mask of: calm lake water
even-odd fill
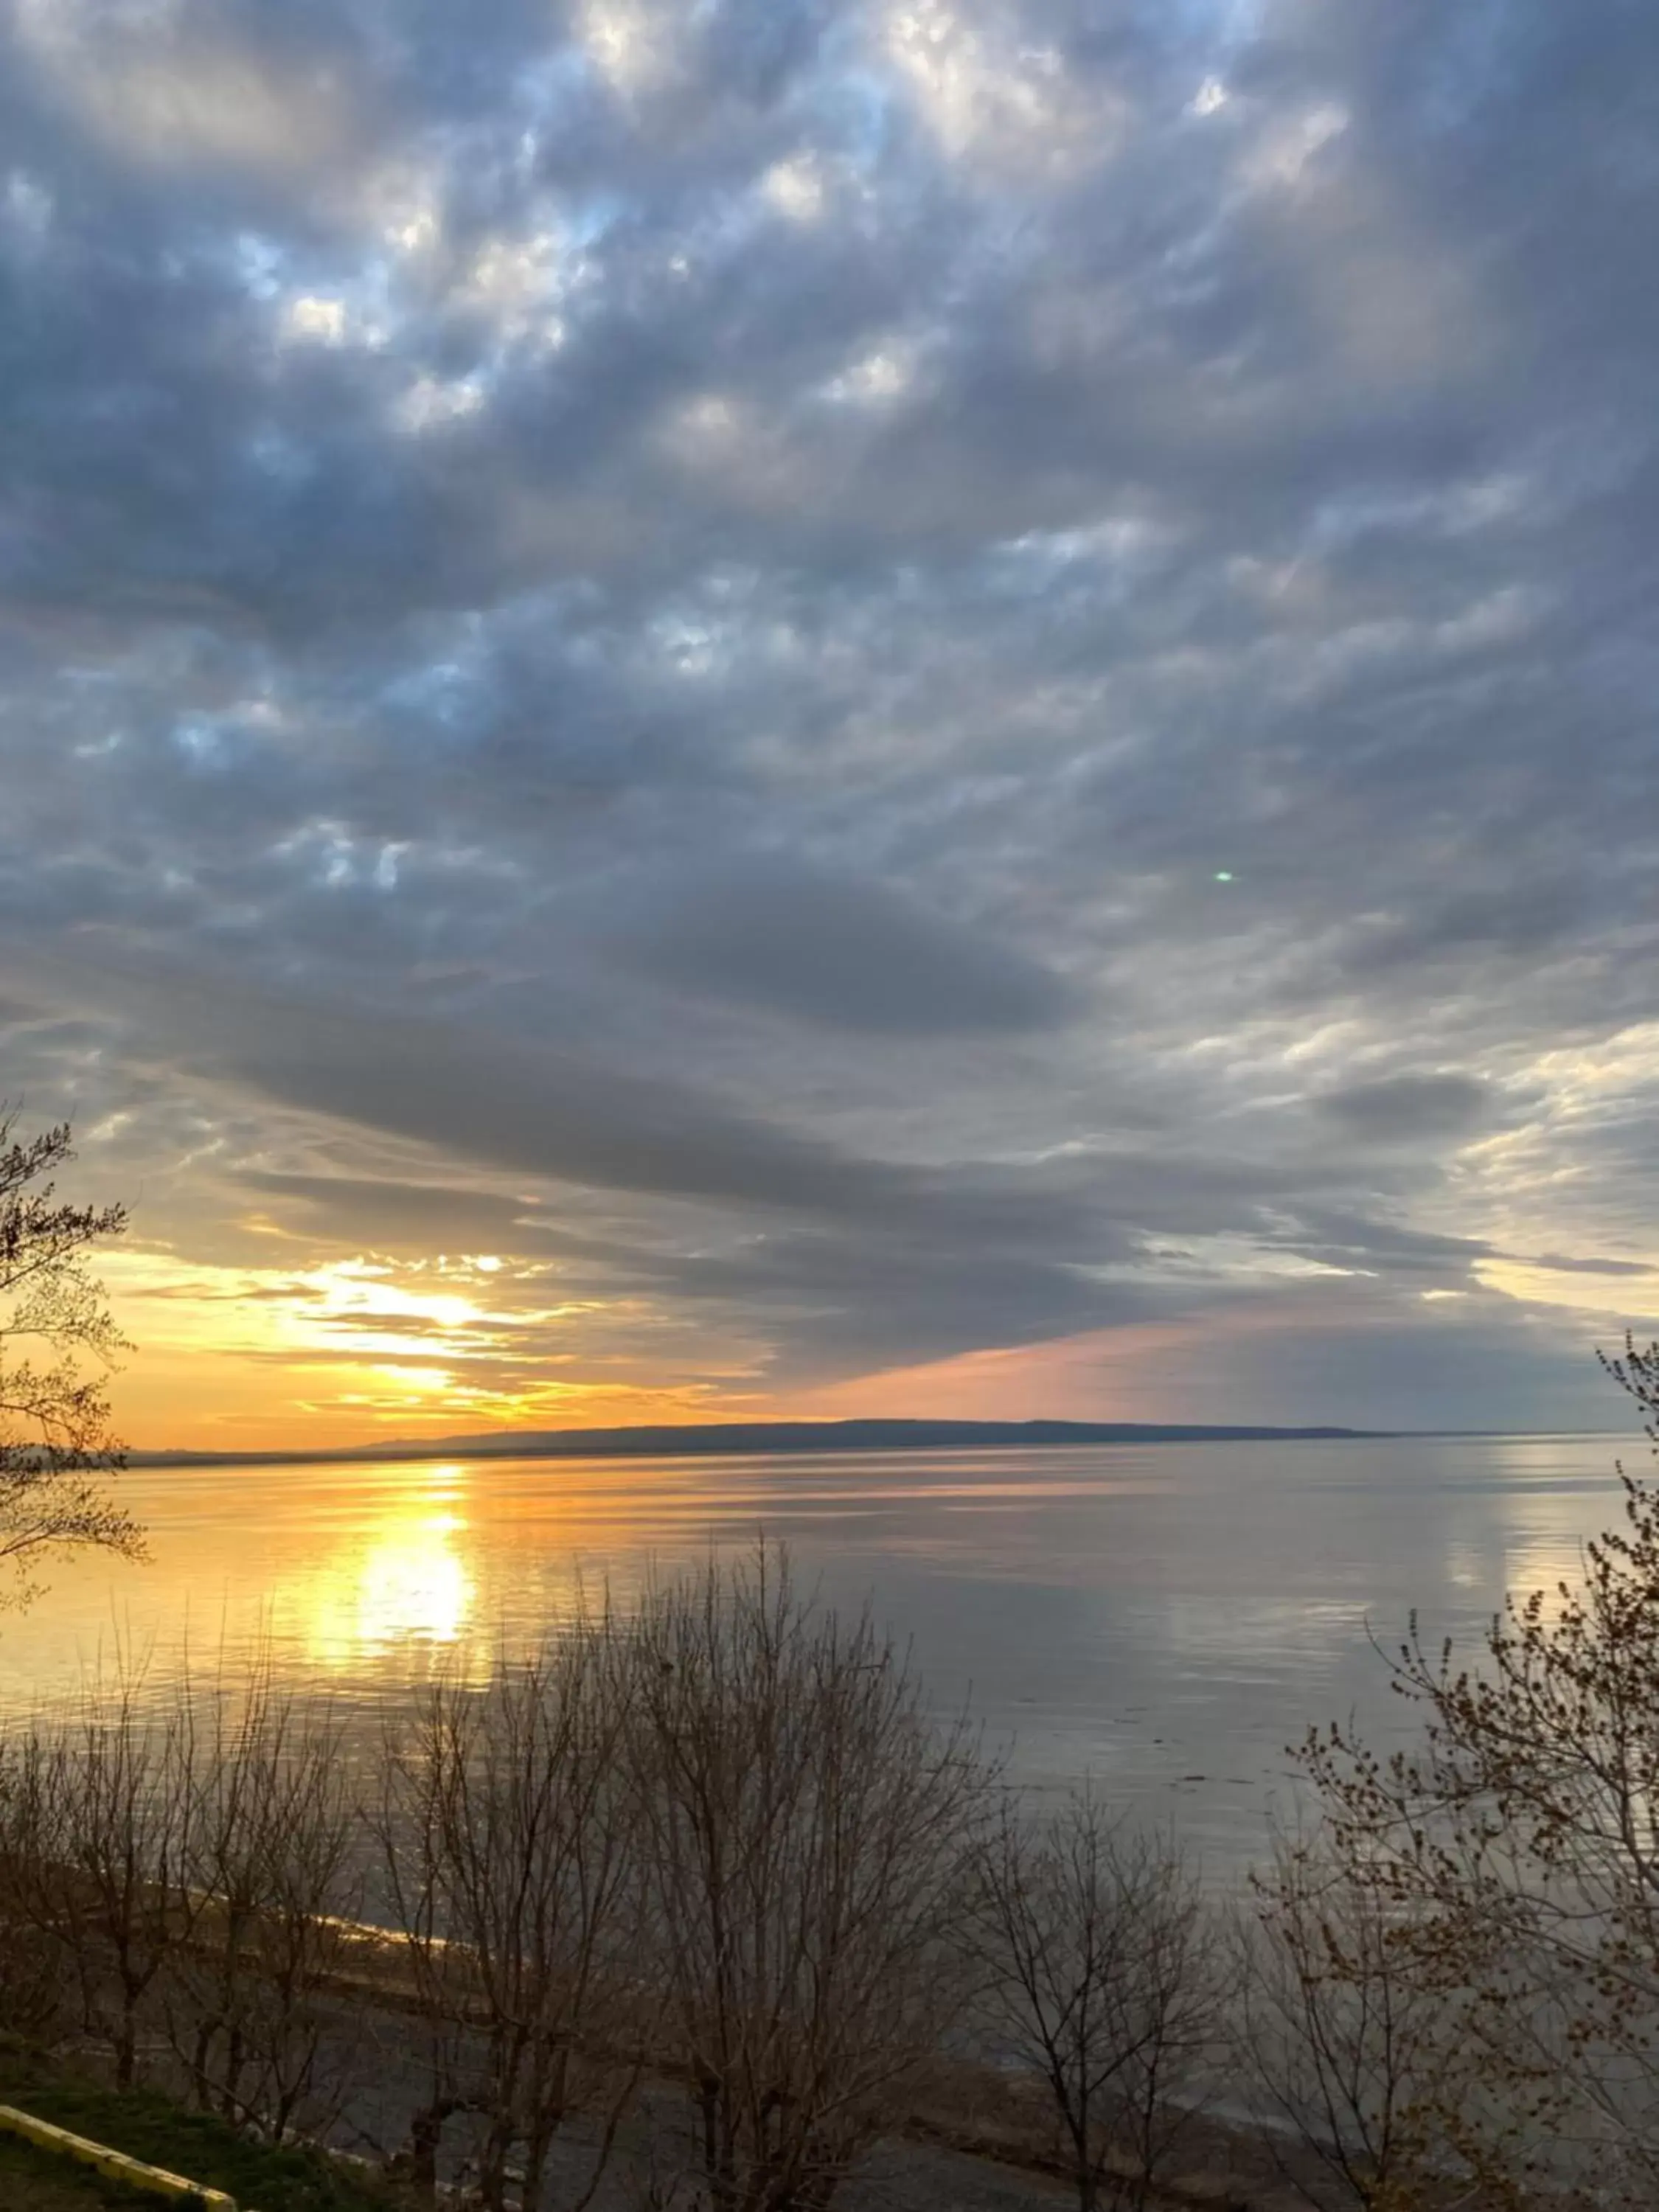
[[[766,1535],[787,1542],[804,1577],[840,1602],[871,1599],[880,1619],[909,1641],[941,1708],[971,1702],[1019,1776],[1042,1784],[1089,1774],[1145,1814],[1175,1819],[1222,1881],[1260,1850],[1269,1801],[1287,1802],[1286,1747],[1311,1723],[1357,1711],[1381,1730],[1402,1720],[1366,1631],[1393,1645],[1416,1605],[1427,1632],[1474,1640],[1507,1588],[1527,1590],[1576,1573],[1582,1541],[1618,1518],[1617,1455],[1636,1472],[1647,1464],[1642,1441],[1598,1436],[637,1462],[478,1461],[438,1464],[134,1471],[123,1491],[151,1533],[152,1561],[137,1567],[88,1559],[56,1568],[49,1596],[0,1625],[0,1700],[10,1713],[62,1700],[119,1644],[146,1656],[154,1684],[264,1632],[292,1679],[325,1683],[378,1735],[380,1711],[440,1667],[477,1671],[502,1641],[525,1644],[568,1610],[580,1578],[627,1597],[647,1573]]]

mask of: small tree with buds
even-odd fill
[[[109,1495],[106,1480],[124,1464],[123,1452],[111,1433],[106,1377],[125,1344],[111,1317],[102,1286],[86,1267],[86,1254],[94,1244],[122,1233],[127,1218],[122,1206],[79,1207],[57,1199],[52,1173],[73,1157],[70,1127],[61,1124],[28,1139],[16,1137],[15,1116],[0,1116],[0,1561],[9,1562],[15,1579],[1,1603],[22,1604],[40,1590],[31,1571],[43,1558],[58,1550],[90,1545],[135,1558],[143,1549],[138,1525]]]
[[[1484,1663],[1472,1668],[1425,1646],[1415,1626],[1393,1662],[1395,1689],[1423,1714],[1417,1743],[1386,1758],[1342,1727],[1311,1735],[1300,1755],[1323,1813],[1325,1840],[1352,1890],[1369,1895],[1396,1975],[1437,1991],[1453,2018],[1449,2045],[1480,2063],[1437,2113],[1432,2087],[1419,2091],[1419,2116],[1433,2118],[1437,2171],[1461,2170],[1510,2203],[1579,2191],[1605,2208],[1659,2203],[1659,1486],[1623,1476],[1625,1524],[1585,1547],[1581,1577],[1551,1591],[1510,1596],[1486,1635]],[[1641,1351],[1627,1338],[1624,1355],[1602,1363],[1642,1410],[1647,1435],[1659,1446],[1659,1345]]]

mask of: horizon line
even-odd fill
[[[732,1455],[868,1449],[996,1449],[1000,1443],[1046,1449],[1091,1443],[1364,1441],[1626,1434],[1624,1430],[1505,1429],[1477,1426],[1381,1430],[1341,1424],[1187,1423],[1135,1420],[1089,1421],[1038,1416],[1018,1420],[979,1420],[945,1416],[853,1416],[836,1419],[644,1424],[534,1431],[501,1430],[330,1446],[278,1446],[218,1449],[192,1446],[134,1448],[125,1455],[128,1468],[337,1464],[434,1460],[455,1456],[538,1458]]]

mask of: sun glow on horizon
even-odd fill
[[[653,1372],[651,1330],[637,1358],[623,1360],[602,1340],[605,1327],[648,1322],[634,1301],[560,1298],[552,1269],[491,1253],[394,1260],[361,1252],[294,1267],[183,1261],[166,1246],[136,1244],[112,1250],[104,1264],[114,1310],[137,1352],[114,1382],[118,1420],[136,1449],[303,1450],[455,1432],[725,1418],[761,1408],[744,1393],[745,1374],[714,1356],[693,1382]]]

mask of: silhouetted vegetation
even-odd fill
[[[420,2185],[433,2187],[444,2125],[461,2113],[481,2119],[475,2159],[482,2198],[492,2209],[505,2203],[509,2166],[520,2173],[523,2203],[536,2203],[554,2142],[572,2117],[600,2115],[599,2142],[590,2161],[589,2185],[599,2178],[639,2076],[647,2027],[641,1983],[647,1916],[643,1828],[629,1763],[640,1681],[630,1638],[608,1616],[578,1615],[555,1644],[519,1662],[502,1659],[482,1691],[436,1686],[405,1740],[391,1744],[376,1833],[387,1879],[388,1917],[400,1935],[424,2074],[411,2131],[410,2166]]]
[[[1415,1741],[1386,1755],[1341,1725],[1310,1735],[1300,1755],[1318,1826],[1278,1858],[1261,1883],[1267,1965],[1258,1982],[1258,2031],[1267,2020],[1281,2055],[1268,2087],[1300,2136],[1323,2153],[1347,2200],[1369,2206],[1432,2201],[1455,2182],[1491,2203],[1652,2206],[1659,2190],[1659,1492],[1626,1477],[1625,1526],[1587,1547],[1580,1580],[1510,1600],[1485,1637],[1484,1664],[1473,1669],[1413,1632],[1392,1662],[1394,1688],[1422,1717]],[[1659,1352],[1628,1343],[1608,1370],[1643,1410],[1648,1435],[1659,1443]]]
[[[1206,2100],[1227,1990],[1219,1930],[1193,1869],[1171,1837],[1131,1829],[1087,1789],[1037,1821],[1009,1797],[980,1850],[970,1926],[982,1972],[993,2047],[1042,2081],[1062,2128],[1080,2212],[1095,2212],[1103,2200],[1140,2212]]]
[[[896,2116],[961,2006],[968,1983],[958,1933],[992,1779],[964,1726],[933,1723],[904,1655],[864,1616],[849,1622],[802,1601],[784,1560],[761,1550],[750,1562],[649,1594],[635,1631],[632,1779],[645,1874],[646,1938],[663,2015],[658,2054],[690,2083],[696,2103],[697,2190],[714,2212],[775,2212],[825,2205],[851,2165]]]
[[[109,1497],[106,1480],[123,1465],[123,1452],[111,1432],[106,1376],[123,1346],[101,1286],[85,1265],[91,1247],[123,1233],[127,1221],[123,1207],[76,1206],[58,1200],[52,1176],[73,1157],[70,1127],[62,1124],[29,1139],[15,1135],[15,1117],[0,1115],[0,1559],[14,1570],[14,1584],[0,1602],[21,1603],[39,1591],[30,1570],[52,1551],[92,1546],[133,1557],[142,1551],[142,1535],[134,1520]]]

